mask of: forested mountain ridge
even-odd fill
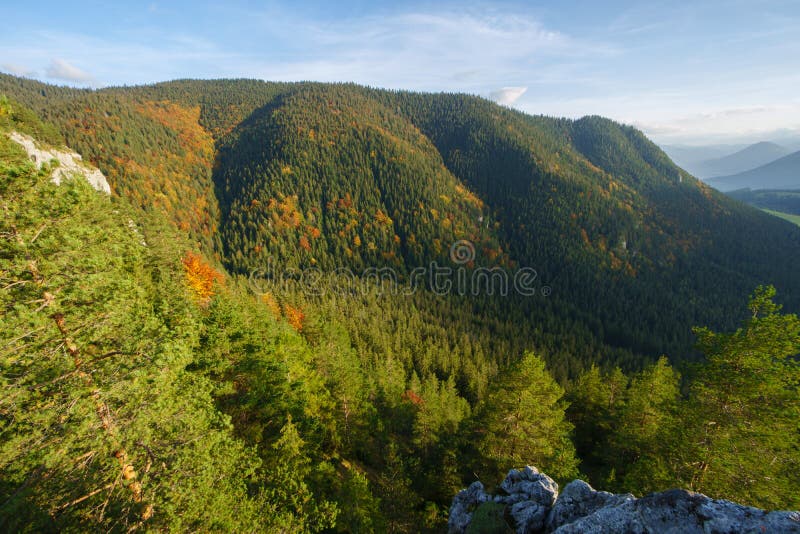
[[[714,192],[678,168],[638,131],[594,116],[576,121],[528,116],[471,96],[378,91],[347,84],[277,84],[247,80],[177,81],[146,86],[88,91],[54,87],[3,75],[0,90],[27,104],[60,127],[71,145],[106,172],[114,187],[140,205],[159,207],[229,267],[240,272],[263,266],[266,257],[290,266],[350,267],[391,266],[406,272],[431,260],[446,261],[449,245],[458,238],[476,242],[478,264],[528,266],[536,269],[541,284],[554,288],[547,317],[559,316],[562,324],[577,322],[610,353],[620,349],[651,358],[666,352],[681,358],[690,350],[692,323],[732,327],[738,319],[727,314],[758,283],[775,283],[783,298],[794,299],[792,267],[800,238],[795,230]],[[664,326],[664,314],[678,322]]]
[[[526,116],[470,96],[382,92],[350,85],[277,84],[249,81],[178,81],[153,86],[83,91],[1,76],[0,126],[57,146],[65,142],[107,173],[114,195],[102,201],[73,181],[52,187],[2,133],[3,272],[3,381],[26,402],[3,404],[2,519],[8,525],[250,530],[258,525],[300,531],[411,531],[440,529],[452,494],[476,474],[490,478],[522,462],[536,463],[562,479],[581,469],[594,481],[637,491],[675,483],[766,506],[788,506],[793,480],[791,398],[795,369],[782,359],[797,346],[793,316],[780,316],[764,289],[750,312],[742,304],[759,283],[773,282],[790,311],[795,308],[798,230],[726,198],[683,173],[637,131],[594,116],[576,121]],[[340,291],[330,269],[392,266],[401,277],[432,260],[452,267],[452,240],[469,240],[477,247],[474,265],[537,269],[537,296],[417,292],[396,294],[374,285],[366,291]],[[682,398],[677,375],[660,353],[678,362],[693,356],[689,326],[702,323],[731,330],[751,313],[769,318],[730,340],[704,332],[700,351],[717,363],[689,375],[695,396]],[[772,389],[774,432],[756,426],[741,436],[740,416],[751,422],[761,402],[747,372],[736,386],[743,413],[725,413],[725,368],[743,365]],[[299,284],[259,286],[246,276],[269,261],[278,268],[316,268],[333,290],[314,294]],[[745,485],[736,485],[736,462],[754,463],[735,451],[767,434],[776,460]],[[729,347],[758,341],[766,361],[728,361]],[[715,414],[717,429],[673,456],[671,446],[705,428],[704,413]],[[93,442],[99,424],[121,429]],[[212,472],[229,484],[216,489]],[[21,456],[29,440],[42,443]]]
[[[247,121],[233,130],[220,148],[216,180],[224,207],[222,238],[232,268],[244,272],[259,266],[271,257],[298,267],[315,265],[327,270],[345,266],[362,270],[369,266],[415,267],[433,259],[446,260],[450,243],[466,237],[481,247],[491,247],[491,241],[480,242],[482,203],[448,172],[434,146],[416,128],[393,111],[343,87],[303,88],[254,113]]]

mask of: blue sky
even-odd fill
[[[56,83],[97,87],[185,78],[245,77],[272,80],[352,81],[377,87],[476,93],[527,112],[573,117],[596,113],[638,126],[661,143],[743,142],[800,135],[800,1],[772,1],[614,2],[584,1],[484,3],[327,1],[323,2],[80,2],[20,1],[4,5],[4,28],[0,38],[0,70]]]

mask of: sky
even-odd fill
[[[141,84],[180,78],[253,78],[284,81],[349,81],[380,88],[474,93],[528,113],[570,117],[598,114],[636,126],[660,144],[700,144],[741,143],[765,140],[800,142],[800,3],[796,1],[599,1],[567,0],[552,2],[391,2],[352,0],[273,2],[171,2],[163,1],[71,2],[41,0],[9,2],[3,8],[5,22],[0,38],[0,71],[59,84],[94,87]]]

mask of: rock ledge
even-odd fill
[[[528,466],[522,469],[511,470],[494,495],[487,493],[480,482],[475,482],[455,496],[450,509],[449,530],[450,534],[463,534],[488,530],[501,531],[504,525],[472,525],[473,516],[480,507],[504,505],[504,519],[498,519],[519,534],[553,533],[560,534],[585,533],[657,533],[717,534],[739,532],[763,533],[767,532],[800,533],[800,512],[778,511],[770,512],[724,500],[712,499],[702,494],[676,489],[650,494],[638,499],[630,494],[615,494],[595,490],[584,481],[575,480],[566,485],[559,496],[557,483],[534,467]]]
[[[101,171],[83,162],[81,156],[73,151],[42,147],[30,136],[12,130],[8,135],[10,139],[23,147],[32,161],[40,168],[46,163],[56,160],[58,165],[51,174],[51,181],[58,186],[63,179],[67,179],[74,175],[82,176],[97,190],[110,194],[110,186]]]

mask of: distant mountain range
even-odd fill
[[[703,162],[703,178],[709,177],[724,176],[741,173],[770,163],[791,153],[790,149],[771,142],[759,142],[732,154]]]
[[[664,147],[665,152],[678,164],[694,175],[704,180],[721,176],[728,176],[752,170],[777,160],[791,153],[792,149],[770,142],[760,142],[748,146],[732,145],[716,145],[696,147],[668,146]]]
[[[702,173],[698,172],[706,161],[713,159],[721,158],[732,154],[749,146],[745,144],[718,144],[714,145],[691,146],[687,145],[661,145],[662,150],[678,165],[696,176],[701,177]]]
[[[726,176],[721,176],[706,180],[708,184],[722,191],[731,191],[739,189],[800,189],[800,151],[785,156],[769,163],[750,170]]]

